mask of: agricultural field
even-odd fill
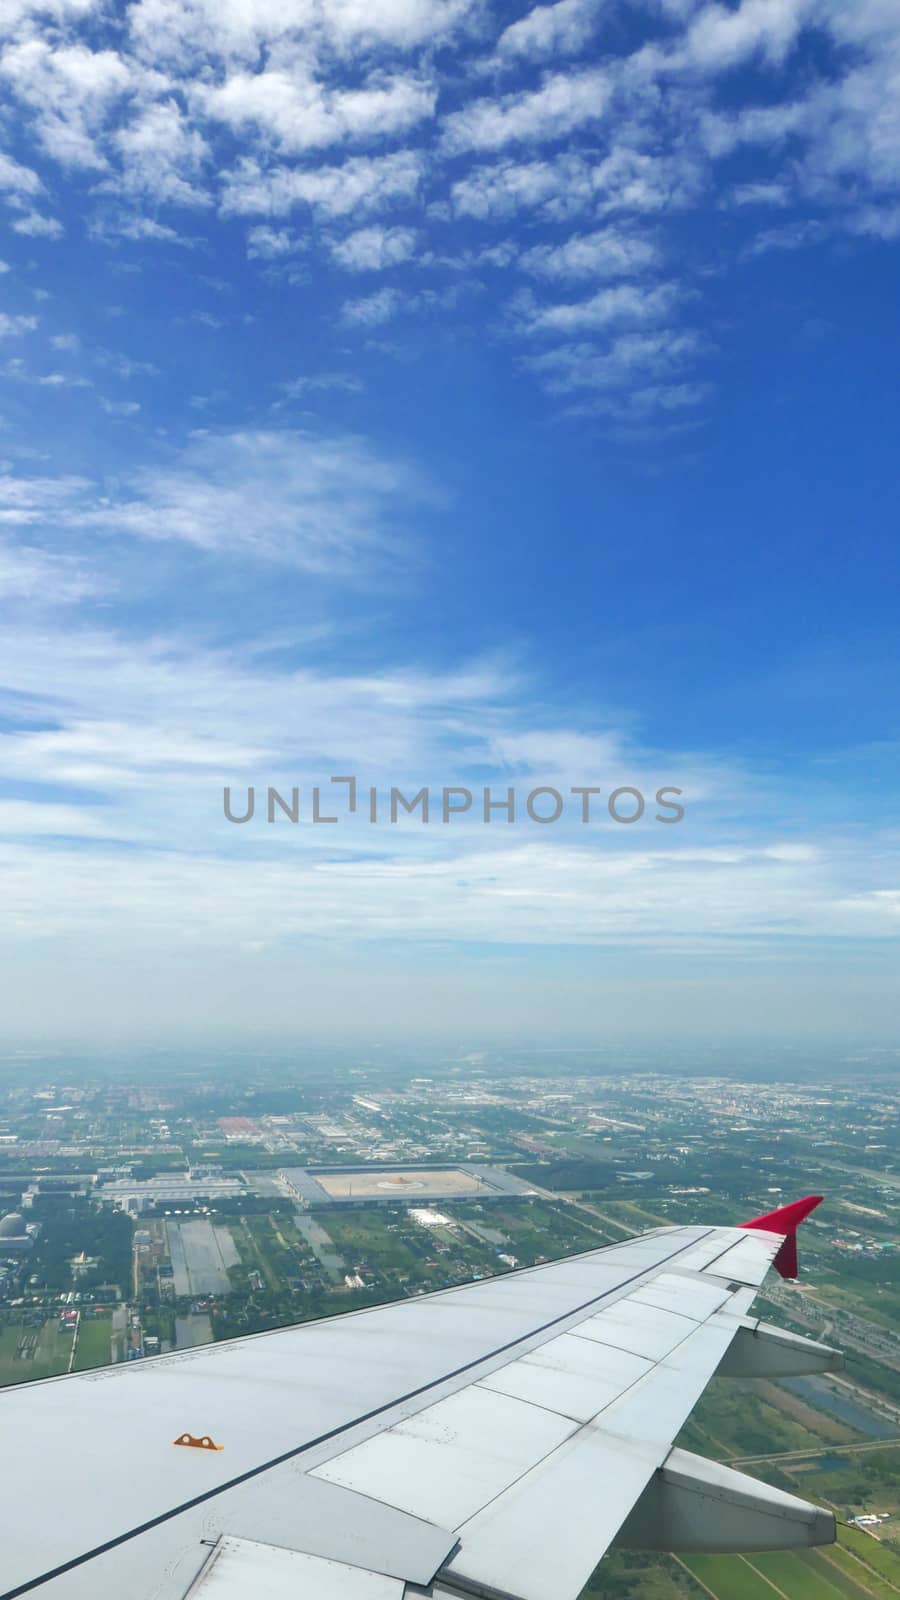
[[[828,1445],[853,1443],[860,1437],[854,1430],[809,1407],[795,1406],[793,1396],[779,1386],[758,1381],[746,1381],[739,1386],[722,1381],[713,1383],[702,1397],[678,1441],[683,1447],[714,1458],[733,1461],[758,1455],[767,1459],[783,1454],[804,1451],[809,1453],[820,1452]]]
[[[168,1220],[165,1225],[168,1251],[172,1267],[175,1295],[181,1297],[212,1295],[226,1295],[230,1292],[229,1268],[237,1264],[238,1255],[227,1226],[214,1227],[208,1218],[180,1221]]]
[[[609,1241],[600,1222],[587,1213],[583,1213],[565,1204],[537,1199],[521,1201],[511,1205],[493,1206],[484,1213],[484,1221],[503,1230],[518,1247],[514,1252],[526,1264],[540,1254],[552,1259],[562,1255],[595,1248]]]
[[[58,1317],[54,1316],[35,1323],[11,1322],[0,1329],[0,1386],[59,1375],[67,1370],[72,1344],[73,1333],[60,1330]]]
[[[413,1278],[426,1284],[435,1270],[426,1264],[433,1258],[434,1242],[428,1231],[420,1228],[408,1217],[405,1209],[374,1208],[366,1211],[322,1214],[316,1219],[327,1227],[328,1234],[347,1265],[347,1270],[382,1283],[396,1282],[399,1288]]]
[[[841,1528],[838,1546],[803,1552],[783,1552],[736,1556],[688,1555],[678,1559],[685,1570],[698,1580],[711,1600],[843,1600],[886,1600],[900,1593],[900,1557],[869,1534]]]
[[[82,1316],[79,1325],[73,1370],[80,1371],[111,1363],[112,1318],[87,1318]]]

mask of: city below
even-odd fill
[[[873,1053],[819,1074],[798,1064],[793,1082],[777,1077],[771,1060],[740,1070],[705,1058],[701,1070],[612,1062],[584,1052],[442,1054],[433,1050],[391,1061],[386,1050],[320,1062],[310,1051],[248,1062],[161,1055],[143,1062],[5,1058],[0,1090],[0,1384],[9,1385],[127,1361],[425,1293],[610,1244],[667,1223],[737,1223],[814,1188],[827,1200],[803,1230],[799,1282],[768,1281],[756,1305],[767,1320],[841,1346],[847,1357],[843,1374],[711,1387],[682,1434],[682,1444],[833,1508],[844,1525],[837,1547],[800,1554],[675,1557],[615,1553],[597,1568],[591,1592],[650,1600],[712,1595],[718,1600],[883,1597],[900,1592],[900,1129],[894,1059]]]

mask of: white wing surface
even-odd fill
[[[33,1594],[41,1600],[283,1600],[407,1600],[419,1593],[493,1596],[519,1600],[573,1600],[613,1541],[660,1548],[773,1548],[833,1539],[831,1514],[673,1447],[673,1441],[716,1370],[734,1376],[824,1370],[840,1361],[834,1352],[747,1318],[756,1289],[792,1234],[777,1212],[766,1229],[664,1228],[626,1243],[444,1292],[292,1328],[1,1392],[3,1491],[0,1501],[0,1600]],[[211,1441],[200,1448],[175,1445],[184,1435]]]

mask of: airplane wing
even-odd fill
[[[502,1597],[506,1600],[574,1600],[603,1554],[614,1543],[668,1550],[770,1549],[832,1541],[832,1514],[672,1445],[712,1376],[753,1377],[828,1370],[840,1364],[838,1353],[747,1316],[756,1291],[771,1266],[796,1273],[795,1228],[818,1200],[812,1197],[739,1227],[666,1227],[614,1246],[434,1294],[286,1329],[5,1390],[0,1395],[2,1490],[0,1498],[0,1600],[280,1600],[411,1600],[412,1595]]]

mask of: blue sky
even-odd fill
[[[9,1035],[318,1031],[624,1037],[763,1032],[891,1040],[898,1024],[897,600],[900,157],[900,18],[893,0],[743,0],[743,4],[562,0],[532,8],[439,0],[9,1],[0,20],[0,465],[2,1008]],[[350,771],[380,791],[459,784],[525,795],[537,785],[637,786],[651,802],[638,824],[580,823],[571,799],[559,823],[421,822],[310,824],[310,786]],[[301,787],[304,822],[230,826],[222,812],[222,785]],[[684,789],[685,819],[674,828],[655,822],[652,796],[662,783]]]

